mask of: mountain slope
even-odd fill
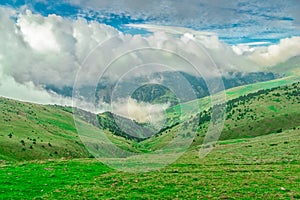
[[[0,152],[0,159],[11,160],[18,160],[39,159],[63,157],[87,157],[89,154],[81,143],[78,136],[74,125],[71,108],[67,107],[53,106],[47,106],[21,102],[4,98],[0,98],[0,128],[0,141],[1,145]]]
[[[261,90],[257,92],[244,95],[234,99],[230,100],[226,103],[226,119],[224,123],[224,127],[220,136],[220,140],[248,138],[271,134],[272,133],[279,133],[286,130],[293,130],[300,125],[300,113],[299,109],[300,101],[300,82],[289,85],[278,87],[271,89]],[[152,137],[148,140],[142,142],[145,148],[158,149],[167,144],[178,132],[184,136],[189,132],[197,132],[193,145],[198,145],[202,144],[204,138],[211,118],[211,108],[206,107],[206,111],[199,112],[196,117],[190,118],[185,121],[194,121],[199,119],[199,127],[197,131],[187,123],[182,123],[174,127],[173,129],[162,132],[155,137]]]
[[[72,108],[52,105],[41,105],[23,102],[5,98],[0,98],[0,160],[12,161],[33,160],[37,160],[53,158],[82,158],[86,158],[91,156],[80,139],[81,135],[88,135],[91,142],[97,143],[97,137],[94,136],[101,130],[96,126],[83,120],[76,119],[77,125],[80,126],[83,131],[80,136],[78,133],[74,121]],[[107,136],[113,141],[123,148],[130,149],[132,141],[127,140],[122,137],[115,136],[109,132],[106,132]]]
[[[88,91],[92,94],[96,92],[97,102],[104,102],[108,103],[112,101],[112,94],[114,94],[114,101],[120,98],[127,98],[130,96],[140,102],[140,101],[152,103],[165,103],[168,101],[173,105],[178,104],[178,100],[175,96],[174,91],[183,91],[188,90],[195,95],[195,97],[187,96],[181,98],[181,103],[190,101],[196,98],[202,98],[209,95],[209,92],[204,78],[181,71],[167,71],[163,72],[159,72],[146,75],[142,75],[138,77],[131,77],[127,79],[121,79],[114,82],[106,77],[101,79],[96,88],[87,86],[83,88],[84,91]],[[224,74],[222,78],[225,89],[233,88],[238,86],[279,79],[280,75],[270,72],[252,72],[248,73],[236,72],[229,72]],[[72,97],[73,89],[72,87],[57,87],[54,85],[46,85],[45,89],[67,97]],[[182,88],[182,84],[177,84],[182,81],[186,85]],[[134,91],[128,91],[128,88],[137,90]],[[117,88],[119,90],[115,93],[116,89]],[[174,88],[170,88],[171,85]]]
[[[71,107],[66,107],[30,104],[4,98],[0,98],[1,111],[0,114],[0,124],[1,128],[0,133],[0,160],[8,160],[13,161],[69,157],[89,157],[90,154],[82,143],[76,130]],[[236,139],[253,137],[295,129],[300,123],[300,114],[299,110],[300,98],[300,83],[294,83],[294,84],[286,86],[263,90],[236,98],[227,102],[227,116],[220,140]],[[204,138],[209,120],[210,111],[196,114],[200,116],[199,127],[191,127],[188,122],[198,120],[193,114],[187,117],[187,121],[177,121],[178,115],[174,115],[175,109],[168,113],[169,118],[162,129],[157,132],[147,124],[138,124],[143,129],[132,129],[132,125],[134,121],[109,113],[105,113],[98,115],[98,121],[92,124],[87,120],[81,119],[79,122],[84,136],[89,138],[88,140],[91,146],[97,146],[99,142],[97,135],[101,128],[104,133],[117,145],[125,149],[132,151],[151,151],[162,147],[172,140],[175,134],[179,134],[183,137],[191,137],[191,132],[197,132],[194,141],[193,146],[200,145]],[[129,130],[133,133],[129,135],[123,134]]]

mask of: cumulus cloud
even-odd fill
[[[279,44],[261,47],[257,47],[253,49],[251,54],[247,55],[247,58],[257,63],[261,66],[273,66],[279,63],[286,61],[291,58],[300,55],[300,37],[294,37],[286,38],[280,40]]]
[[[245,44],[237,44],[239,45],[234,45],[232,46],[232,50],[238,55],[243,55],[247,53],[255,51],[254,50],[254,48],[251,48],[249,45]]]
[[[31,12],[28,9],[26,15],[31,18],[35,17],[35,20],[28,20],[28,18],[23,17],[19,19],[17,24],[20,28],[20,32],[21,31],[25,42],[27,42],[32,48],[32,49],[40,52],[49,51],[58,52],[60,51],[60,47],[51,29],[53,28],[53,24],[49,22],[44,22],[43,18],[40,16],[33,16]],[[48,16],[51,17],[56,17],[54,16]]]
[[[138,28],[142,28],[154,33],[153,37],[149,37],[149,41],[154,41],[155,44],[163,42],[171,41],[176,45],[175,49],[180,47],[190,54],[200,58],[201,62],[205,67],[203,69],[200,64],[199,68],[205,77],[209,74],[206,73],[212,72],[212,63],[220,68],[221,71],[235,71],[240,70],[245,71],[254,70],[252,71],[259,70],[254,63],[250,60],[246,60],[243,56],[237,55],[229,45],[221,41],[216,33],[201,31],[196,31],[191,29],[180,27],[175,27],[163,26],[144,24],[130,24],[127,26]],[[177,41],[176,38],[180,38],[180,42]],[[210,72],[206,72],[207,69]],[[196,46],[192,44],[197,44]]]

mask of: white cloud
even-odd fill
[[[24,101],[36,103],[49,104],[68,105],[72,105],[72,99],[70,98],[61,97],[61,96],[54,93],[51,93],[46,91],[42,88],[34,85],[32,82],[28,82],[21,84],[17,82],[11,77],[1,76],[0,74],[0,96],[2,96],[22,101]]]
[[[32,14],[28,11],[18,15],[14,12],[6,8],[1,8],[0,11],[1,18],[0,19],[1,26],[0,41],[1,45],[0,50],[2,57],[1,63],[3,66],[3,72],[11,76],[20,83],[32,81],[35,85],[50,84],[60,87],[73,85],[75,76],[80,65],[91,49],[97,46],[98,43],[110,35],[117,33],[116,29],[96,23],[88,23],[84,20],[72,20],[64,19],[55,15],[51,15],[47,17],[43,17],[39,15]],[[17,18],[16,22],[12,17]]]
[[[237,45],[233,45],[232,48],[234,52],[238,55],[243,55],[247,53],[255,51],[254,50],[254,48],[251,48],[249,45],[245,44],[239,44]]]
[[[24,39],[34,50],[41,51],[53,51],[57,52],[61,50],[60,49],[59,45],[56,40],[52,30],[53,26],[53,25],[48,22],[45,23],[43,17],[36,15],[32,15],[32,13],[28,10],[27,9],[26,15],[18,20],[17,26],[19,26]],[[57,17],[53,15],[48,17]]]
[[[149,103],[143,102],[138,102],[134,99],[130,98],[126,99],[121,99],[120,101],[112,103],[112,112],[121,116],[136,120],[137,121],[142,123],[149,122],[153,125],[157,125],[155,126],[160,127],[161,123],[165,120],[165,110],[171,105],[167,104],[159,104],[153,105]]]
[[[267,46],[265,47],[256,47],[254,51],[246,57],[249,57],[247,58],[262,66],[273,66],[279,63],[281,63],[295,56],[299,56],[300,54],[300,37],[293,37],[289,38],[281,39],[279,44]]]
[[[190,29],[149,25],[134,25],[140,28],[146,28],[154,34],[145,36],[124,34],[109,26],[95,22],[88,22],[83,19],[67,19],[54,15],[50,15],[46,17],[22,11],[18,15],[15,10],[0,7],[0,67],[0,77],[7,77],[0,80],[2,87],[0,95],[11,96],[18,99],[23,95],[25,100],[32,96],[32,101],[51,102],[56,95],[41,90],[43,85],[53,85],[57,87],[73,86],[77,72],[81,69],[78,85],[96,85],[103,71],[108,76],[117,79],[134,67],[147,63],[158,64],[169,67],[173,70],[181,70],[195,74],[195,70],[183,58],[194,64],[202,76],[216,76],[215,64],[223,71],[245,71],[258,69],[254,63],[269,64],[280,62],[294,55],[299,54],[299,38],[295,37],[283,40],[278,46],[262,47],[257,48],[254,52],[247,56],[242,53],[249,50],[247,46],[240,47],[235,49],[221,41],[215,33],[194,31]],[[36,92],[40,92],[44,96],[39,99]],[[13,92],[8,92],[16,90],[19,96],[14,96]],[[15,86],[8,90],[4,89],[10,85]],[[96,48],[101,42],[105,42],[100,48]],[[121,55],[127,55],[119,58],[113,62],[112,61]],[[154,50],[149,50],[150,46]],[[104,70],[109,66],[109,70]],[[22,88],[26,92],[21,92]]]
[[[211,68],[211,61],[223,71],[235,71],[240,70],[245,71],[254,70],[252,71],[258,70],[252,61],[247,60],[243,57],[235,53],[229,45],[219,40],[218,35],[215,33],[204,31],[197,31],[181,27],[175,27],[163,26],[144,24],[131,24],[127,26],[138,28],[142,28],[154,33],[154,37],[153,40],[155,44],[158,40],[161,43],[162,38],[171,41],[176,45],[175,49],[180,47],[190,54],[195,55],[202,58],[201,64],[205,65],[205,67],[200,67],[200,71],[206,76],[208,75],[207,73],[212,73]],[[193,46],[192,43],[188,44],[187,42],[191,40],[194,41],[200,46]],[[176,39],[178,36],[181,40],[181,42],[177,42]],[[206,70],[210,70],[208,72]]]

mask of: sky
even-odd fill
[[[281,38],[299,35],[299,31],[300,15],[298,11],[300,7],[299,1],[295,0],[238,0],[234,1],[216,0],[188,0],[184,1],[174,0],[154,0],[150,1],[140,0],[64,0],[60,1],[50,0],[2,0],[0,4],[17,8],[25,6],[34,12],[46,16],[50,14],[54,14],[73,19],[79,16],[91,21],[95,21],[113,26],[123,32],[134,34],[148,33],[140,29],[128,28],[127,24],[151,24],[191,28],[195,30],[215,32],[219,35],[220,39],[230,44],[257,42],[263,42],[278,43]]]
[[[150,0],[64,0],[60,1],[50,0],[0,0],[0,96],[41,103],[71,104],[73,100],[47,90],[45,86],[54,86],[58,88],[72,87],[76,85],[80,87],[95,84],[103,74],[116,79],[131,70],[133,66],[137,66],[157,60],[162,64],[173,66],[177,70],[192,72],[191,68],[188,63],[176,58],[175,54],[181,55],[197,65],[203,75],[208,77],[217,75],[213,69],[216,65],[221,72],[236,71],[262,71],[267,67],[279,64],[295,56],[300,55],[300,15],[298,11],[300,7],[300,0],[238,0],[234,1],[216,0]],[[153,48],[161,50],[144,55],[140,52],[128,53],[140,48]],[[126,55],[119,59],[111,65],[111,61],[126,53]]]

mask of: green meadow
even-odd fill
[[[98,135],[100,128],[83,120],[77,119],[75,127],[72,108],[68,107],[32,104],[4,98],[0,98],[0,127],[0,199],[264,199],[300,199],[300,147],[300,115],[299,110],[300,98],[299,94],[300,84],[294,80],[288,83],[279,81],[271,87],[270,83],[262,83],[257,86],[246,86],[226,91],[229,97],[226,107],[224,126],[219,139],[209,154],[203,158],[199,158],[200,148],[207,148],[202,145],[209,122],[205,121],[200,121],[190,147],[177,161],[165,167],[149,172],[130,173],[111,168],[102,163],[92,155],[81,141],[82,137],[88,137],[91,146],[98,143]],[[187,118],[182,117],[178,123],[143,141],[137,141],[118,136],[107,129],[102,131],[112,143],[128,151],[147,153],[162,148],[176,137],[189,138],[193,128],[184,120],[195,121],[197,113],[190,111],[191,115]],[[205,107],[204,102],[199,110],[210,112],[209,106]],[[172,113],[168,113],[169,120],[173,123]],[[192,102],[181,105],[188,107]],[[77,132],[78,128],[82,131],[80,136]],[[114,122],[105,122],[111,125]],[[265,84],[265,89],[260,88]],[[146,163],[145,168],[150,167]],[[154,159],[152,165],[156,164]]]

